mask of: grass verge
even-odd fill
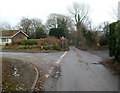
[[[108,58],[110,59],[103,60],[101,63],[105,66],[111,70],[116,74],[120,74],[120,62],[117,62],[115,58]]]

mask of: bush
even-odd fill
[[[49,36],[50,37],[46,38],[45,42],[49,44],[50,45],[55,45],[57,43],[59,46],[60,44],[60,39],[55,38],[57,37]]]
[[[29,49],[31,48],[27,45],[23,45],[25,46],[21,46],[18,48],[23,49]]]
[[[110,56],[114,56],[119,62],[120,60],[120,22],[115,22],[111,24],[110,24],[109,28],[110,26],[110,33],[109,38],[110,36],[109,41],[109,52],[110,50],[109,54],[110,52]]]
[[[84,27],[83,32],[84,30],[84,34],[86,41],[86,45],[90,48],[94,47],[95,45],[96,47],[96,43],[97,44],[99,40],[99,36],[98,36],[97,32],[92,32],[94,31],[86,30]]]
[[[45,44],[45,40],[47,39],[37,39],[37,44],[40,45],[44,45]]]
[[[50,46],[44,46],[43,49],[48,50],[48,49],[52,49],[52,47]]]
[[[60,50],[62,49],[58,46],[55,45],[51,48],[54,50]]]
[[[38,46],[39,49],[43,49],[45,47],[41,46]]]
[[[101,37],[99,41],[100,45],[105,46],[103,45],[108,45],[108,39],[105,37]]]
[[[33,39],[27,39],[29,40],[25,40],[20,43],[23,45],[37,45],[37,41]]]

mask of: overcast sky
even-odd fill
[[[112,17],[112,9],[115,8],[113,9],[117,8],[118,2],[119,0],[75,0],[77,1],[73,0],[0,0],[0,21],[2,22],[6,22],[10,23],[13,27],[15,25],[19,22],[22,17],[35,18],[40,18],[44,24],[46,20],[48,15],[52,13],[56,13],[68,15],[69,14],[68,9],[68,8],[75,2],[82,3],[80,2],[88,3],[90,7],[90,14],[89,12],[90,17],[92,20],[94,24],[98,24],[104,21],[111,21],[109,22],[115,21]]]

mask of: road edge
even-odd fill
[[[52,73],[54,68],[56,67],[54,66],[52,66],[50,70],[47,72],[49,73],[44,75],[46,79],[49,78],[49,77]],[[66,51],[66,53],[65,51],[63,55],[62,53],[62,56],[57,60],[56,65],[57,66],[59,66],[61,59],[66,55],[68,51]]]
[[[23,61],[23,63],[27,63],[29,65],[33,68],[35,69],[36,73],[36,77],[34,81],[32,87],[31,85],[31,90],[29,91],[34,91],[37,81],[39,77],[39,72],[37,68],[38,67],[35,67],[32,63],[28,63]]]

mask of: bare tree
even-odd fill
[[[31,28],[41,27],[42,25],[42,23],[40,19],[34,18],[32,19],[31,20]]]
[[[72,15],[74,19],[77,31],[77,46],[82,46],[80,47],[85,48],[86,42],[84,35],[82,31],[82,28],[86,26],[84,25],[85,23],[88,19],[89,6],[88,5],[83,3],[80,4],[76,2],[73,4],[73,7],[69,9],[69,11]]]
[[[20,29],[27,33],[30,37],[33,36],[34,32],[35,34],[36,28],[40,27],[38,28],[43,27],[41,20],[36,18],[31,18],[33,19],[23,17],[20,21],[18,25],[18,29]]]
[[[12,30],[13,29],[9,23],[5,22],[1,22],[0,25],[0,30]]]
[[[31,28],[30,32],[31,34],[35,39],[34,33],[35,33],[37,28],[41,28],[43,26],[41,20],[36,18],[29,19],[31,20],[30,30]]]
[[[31,23],[32,23],[30,19],[28,18],[23,17],[18,24],[18,29],[19,29],[23,30],[26,34],[30,35],[30,31],[31,27],[30,29]]]
[[[53,28],[57,28],[57,22],[58,14],[53,13],[49,15],[46,23],[46,26],[48,29]]]
[[[65,22],[66,22],[66,27],[67,25],[68,29],[73,29],[73,22],[69,16],[67,16],[60,14],[53,13],[49,15],[46,23],[46,27],[48,30],[52,28],[58,28],[59,24],[60,24],[61,20]]]

